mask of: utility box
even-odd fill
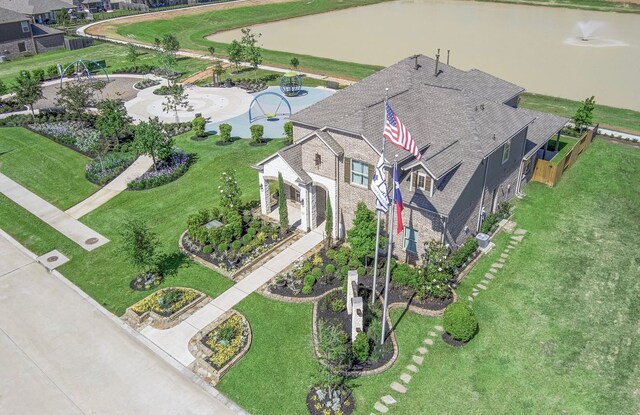
[[[479,248],[484,250],[485,249],[489,246],[490,242],[490,240],[489,235],[482,233],[478,233],[476,236],[478,243]]]

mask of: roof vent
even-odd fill
[[[451,50],[447,50],[447,65],[449,65],[450,51]]]
[[[421,67],[420,66],[418,62],[418,58],[419,54],[418,56],[417,54],[413,56],[414,60],[414,69],[417,70]]]
[[[439,70],[439,65],[440,49],[438,49],[438,51],[436,55],[435,70],[435,76],[438,76],[443,71]]]

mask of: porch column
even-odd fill
[[[303,184],[299,184],[300,194],[300,201],[301,223],[301,228],[305,231],[309,231],[310,227],[309,207],[311,202],[311,197],[309,189],[309,186]]]
[[[262,172],[260,171],[259,176],[260,196],[261,212],[264,215],[268,215],[270,212],[270,191],[268,182],[266,181]]]

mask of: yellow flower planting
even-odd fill
[[[138,314],[142,314],[147,311],[153,311],[159,314],[172,314],[191,303],[199,297],[199,294],[194,290],[182,288],[170,288],[170,289],[158,291],[138,302],[131,307],[133,311]]]
[[[213,354],[209,360],[217,368],[221,368],[235,357],[240,351],[244,344],[247,335],[242,318],[238,315],[233,315],[207,335],[206,345],[212,350]],[[228,342],[219,338],[219,332],[233,329],[233,336]]]

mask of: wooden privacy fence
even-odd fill
[[[571,149],[562,159],[557,162],[552,163],[549,161],[537,159],[533,173],[532,180],[538,182],[543,183],[551,187],[556,185],[564,173],[570,166],[574,164],[580,154],[592,143],[593,139],[597,134],[598,128],[598,124],[594,129],[586,131],[579,140],[575,143]]]

